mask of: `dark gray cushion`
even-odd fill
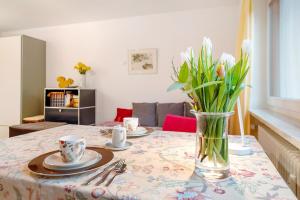
[[[195,115],[190,112],[193,108],[190,104],[191,103],[185,102],[184,104],[184,108],[185,112],[184,110],[184,116],[187,117],[191,117],[195,118]]]
[[[139,124],[142,126],[148,126],[153,127],[157,126],[156,121],[156,103],[132,103],[133,113],[133,117],[135,117],[139,118]]]
[[[172,114],[177,115],[184,116],[184,104],[183,102],[181,103],[158,103],[157,106],[157,114],[158,126],[161,127],[162,127],[163,124],[166,116],[168,114]]]

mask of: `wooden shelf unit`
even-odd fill
[[[68,88],[45,88],[44,93],[44,110],[45,120],[48,121],[61,122],[65,122],[69,124],[88,125],[95,125],[95,120],[96,106],[95,104],[96,100],[96,96],[95,89]],[[50,101],[50,97],[47,95],[52,92],[62,92],[65,94],[70,93],[74,95],[78,95],[79,102],[77,107],[55,106],[51,106]]]

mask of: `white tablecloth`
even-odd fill
[[[294,195],[274,167],[254,137],[249,136],[245,139],[253,149],[253,154],[249,156],[230,156],[231,168],[231,177],[225,180],[217,182],[211,182],[203,180],[193,174],[195,138],[195,134],[155,131],[149,136],[129,140],[134,143],[131,148],[125,151],[114,152],[114,160],[121,158],[127,159],[127,172],[117,177],[109,187],[90,185],[85,187],[80,184],[96,173],[63,178],[43,178],[34,176],[29,173],[26,167],[29,161],[38,155],[58,149],[58,138],[64,135],[73,134],[85,137],[89,146],[102,146],[110,140],[107,136],[103,136],[100,132],[100,127],[69,125],[64,126],[7,139],[0,141],[0,199],[25,200],[71,200],[76,199],[80,200],[111,199],[223,199],[233,200],[238,199],[296,199]],[[238,142],[239,137],[230,137],[230,142]]]

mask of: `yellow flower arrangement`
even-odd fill
[[[66,88],[70,86],[74,83],[74,80],[70,78],[66,79],[66,78],[62,76],[58,76],[56,80],[57,80],[59,88]]]
[[[86,72],[91,70],[92,68],[89,66],[88,66],[81,62],[78,62],[77,65],[74,66],[74,69],[78,70],[79,73],[84,75],[85,73],[86,75]]]

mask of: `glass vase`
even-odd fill
[[[215,113],[190,111],[196,116],[197,124],[196,142],[195,159],[195,173],[199,176],[210,179],[223,179],[229,177],[229,167],[228,144],[228,121],[233,112]]]
[[[79,84],[80,88],[86,88],[86,74],[80,74],[80,83]]]

